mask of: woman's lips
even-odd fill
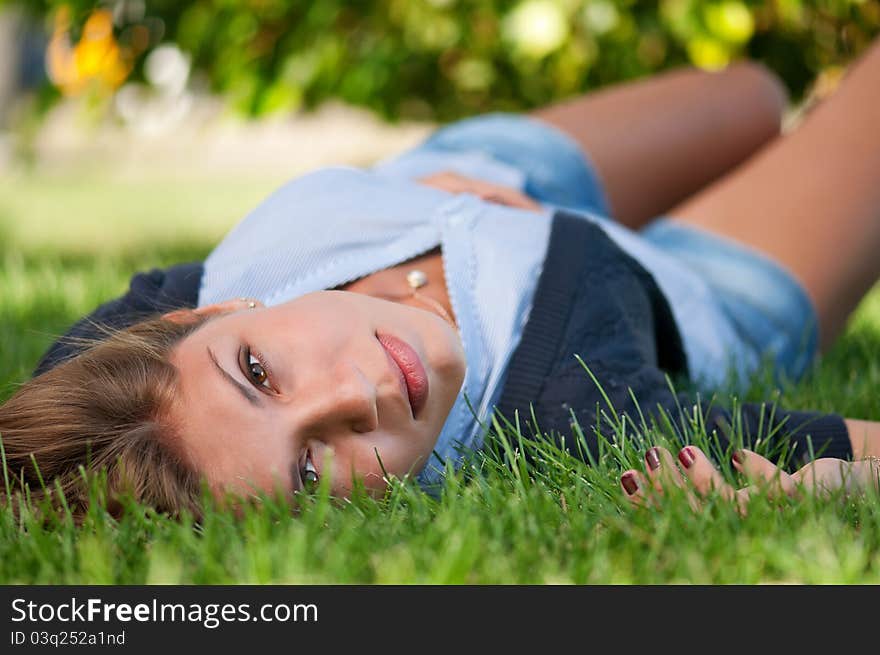
[[[402,373],[413,416],[415,418],[425,406],[428,394],[428,378],[424,367],[415,350],[404,341],[391,335],[377,334],[377,338],[386,350]]]

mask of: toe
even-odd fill
[[[656,446],[649,449],[644,456],[648,476],[655,491],[662,494],[665,488],[669,490],[673,486],[685,489],[685,481],[681,474],[673,456],[666,448]]]
[[[705,454],[698,447],[690,445],[680,450],[678,454],[678,458],[684,469],[685,476],[690,480],[697,493],[704,496],[716,491],[721,493],[723,497],[730,499],[734,498],[734,490],[724,480],[720,473]]]
[[[752,451],[743,449],[734,453],[732,461],[734,468],[745,476],[751,483],[767,489],[771,495],[791,495],[795,493],[796,487],[795,479],[771,461]]]
[[[621,476],[620,481],[621,487],[629,501],[636,506],[642,506],[646,504],[648,500],[648,492],[650,485],[644,476],[639,472],[633,469],[625,471]]]

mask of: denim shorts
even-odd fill
[[[743,345],[759,362],[771,365],[777,383],[796,381],[801,378],[815,358],[818,348],[818,318],[812,302],[799,282],[776,262],[748,246],[716,234],[662,216],[640,231],[645,239],[695,270],[717,292],[717,299]]]
[[[681,263],[707,284],[721,310],[717,314],[727,325],[706,325],[702,328],[717,333],[702,341],[709,342],[719,334],[729,335],[724,346],[731,361],[738,361],[738,376],[752,376],[764,361],[771,365],[777,382],[795,381],[803,375],[817,353],[817,314],[803,288],[787,270],[756,250],[721,236],[661,216],[637,234],[655,249]],[[414,177],[452,166],[458,173],[516,187],[544,205],[586,213],[602,222],[609,220],[610,210],[600,178],[588,156],[573,139],[551,125],[523,115],[493,113],[462,120],[438,129],[417,147],[380,164],[380,168]]]

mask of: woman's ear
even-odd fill
[[[194,322],[210,316],[227,313],[264,306],[259,300],[248,298],[239,298],[194,308],[184,308],[165,313],[162,318],[169,321],[182,324]]]

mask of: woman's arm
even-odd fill
[[[856,460],[872,457],[880,457],[880,422],[869,421],[853,419],[844,419],[846,424],[853,453],[853,458]]]
[[[418,179],[419,183],[453,193],[471,193],[488,202],[534,211],[541,211],[541,205],[533,199],[520,191],[512,188],[467,177],[451,171],[443,171]]]

